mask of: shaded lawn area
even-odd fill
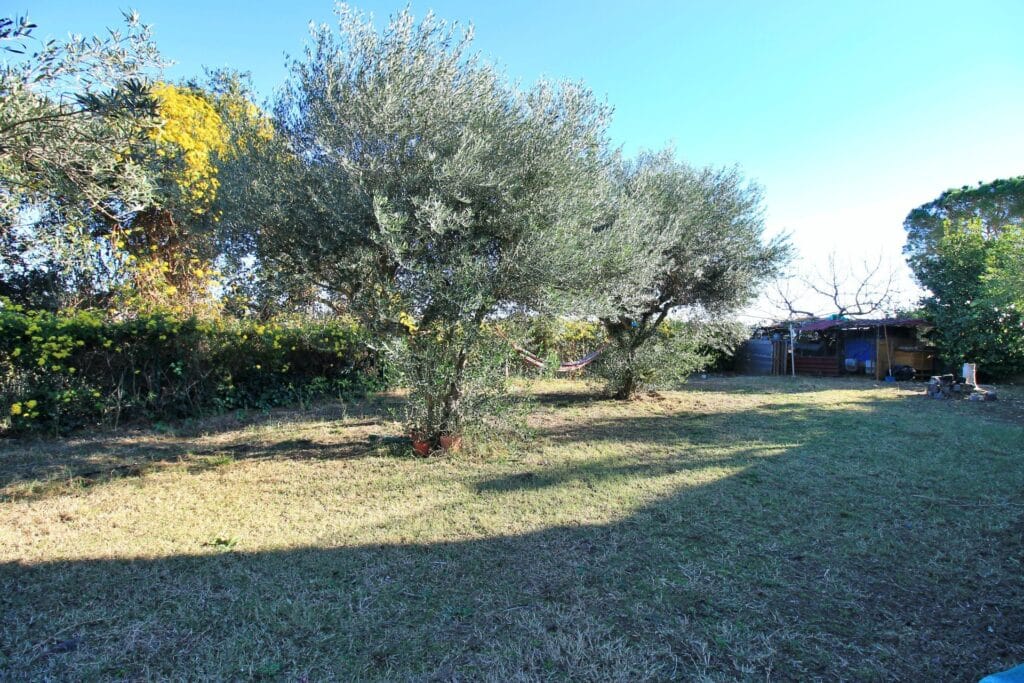
[[[530,420],[536,435],[524,444],[491,442],[447,460],[414,460],[397,446],[398,427],[373,405],[327,406],[310,413],[280,411],[249,422],[221,418],[172,432],[100,435],[64,442],[10,442],[0,448],[0,678],[190,678],[492,680],[539,679],[640,680],[740,678],[966,680],[1024,661],[1024,425],[985,403],[928,401],[920,385],[884,386],[852,380],[714,379],[632,403],[594,400],[582,383],[533,384],[540,401]]]

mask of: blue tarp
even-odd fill
[[[845,358],[851,358],[861,361],[876,360],[876,348],[874,340],[862,338],[853,338],[851,339],[846,339],[844,344],[845,352]]]
[[[983,678],[979,683],[1024,683],[1024,663],[1011,669],[1003,672],[992,674]]]

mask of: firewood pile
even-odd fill
[[[927,396],[936,399],[946,399],[955,398],[976,401],[993,401],[998,399],[995,389],[970,383],[963,378],[959,378],[952,374],[946,374],[931,377],[927,390]]]

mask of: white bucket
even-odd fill
[[[962,374],[965,379],[965,383],[975,385],[977,385],[976,372],[977,364],[973,363],[965,363],[962,370]]]

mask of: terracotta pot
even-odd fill
[[[414,434],[410,436],[413,449],[416,454],[424,457],[430,455],[432,449],[431,449],[431,443],[420,435]]]
[[[446,451],[457,452],[462,448],[462,435],[442,435],[439,440],[441,448]]]

